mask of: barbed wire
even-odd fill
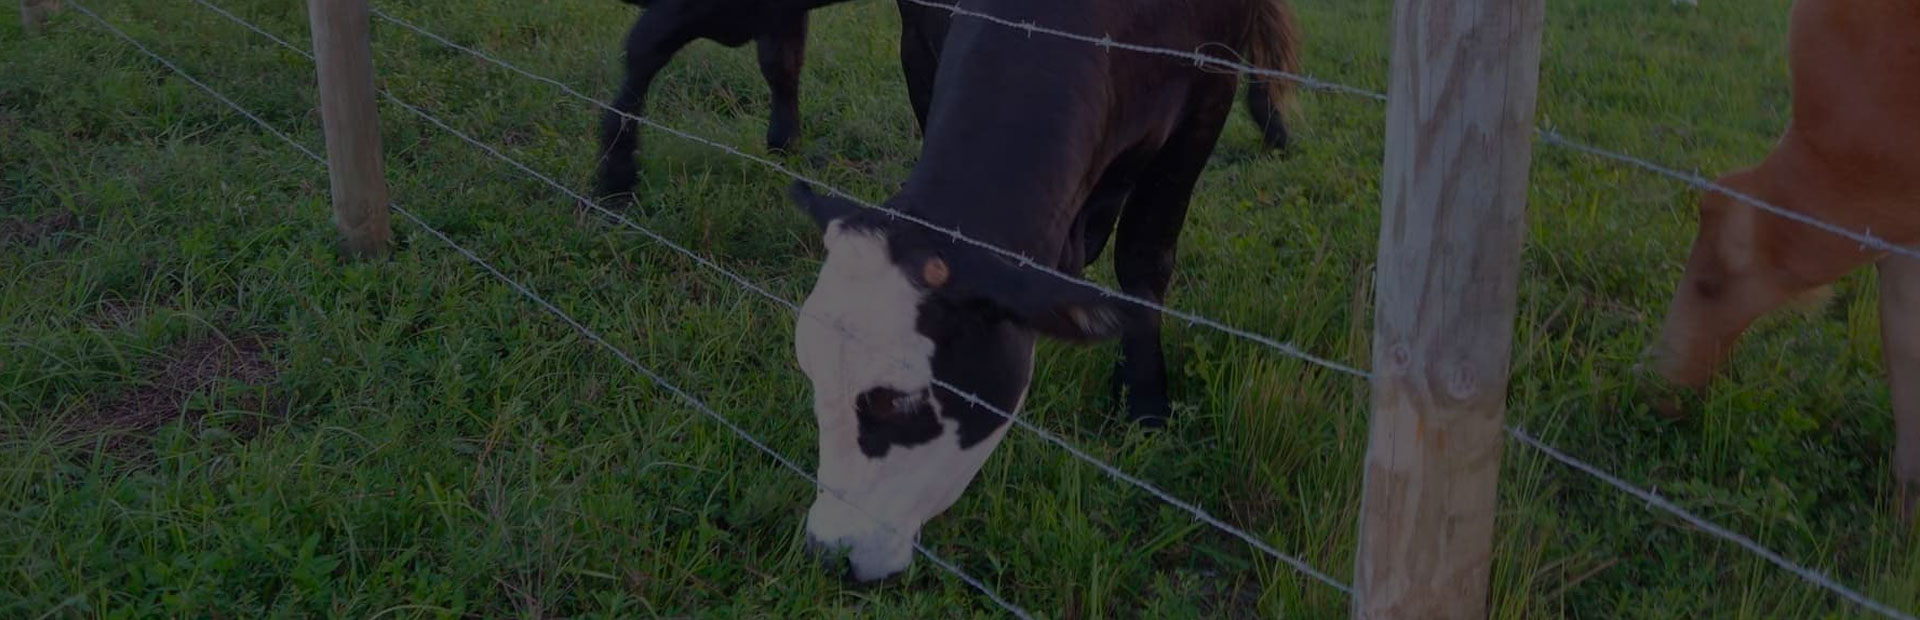
[[[1187,324],[1207,327],[1258,343],[1292,357],[1332,370],[1358,377],[1366,377],[1366,372],[1352,366],[1311,354],[1295,345],[1193,313],[1178,310],[1148,299],[1112,289],[1086,279],[1067,274],[1024,255],[968,236],[957,229],[936,224],[923,218],[866,200],[811,176],[796,171],[782,163],[744,151],[731,145],[665,125],[646,117],[623,111],[587,95],[560,81],[534,73],[470,47],[455,42],[374,7],[371,12],[382,19],[526,77],[557,87],[571,96],[628,119],[692,142],[713,148],[737,157],[758,163],[788,177],[819,188],[829,195],[844,198],[864,208],[916,224],[949,237],[954,241],[991,252],[1013,260],[1020,265],[1072,284],[1093,290],[1110,299],[1116,299],[1184,320]]]
[[[1281,552],[1270,544],[1240,528],[1224,522],[1201,508],[1093,456],[1054,434],[953,384],[933,378],[933,384],[1032,433],[1045,441],[1065,450],[1078,459],[1167,503],[1188,513],[1196,519],[1241,540],[1301,572],[1344,593],[1351,593],[1348,585],[1321,572],[1297,557]],[[764,288],[742,276],[592,201],[510,157],[383,91],[389,101],[412,111],[459,138],[497,157],[558,189],[586,205],[621,222],[637,231],[733,281],[745,289],[786,308],[797,316],[831,328],[874,351],[883,349],[826,319],[805,312],[801,306]],[[905,360],[895,359],[904,365]]]
[[[1864,247],[1920,261],[1920,250],[1893,244],[1872,234],[1870,229],[1865,232],[1856,232],[1793,210],[1784,208],[1692,173],[1685,172],[1638,157],[1591,146],[1571,140],[1554,131],[1542,129],[1537,132],[1544,143],[1619,162],[1674,179],[1701,190],[1721,194],[1771,214],[1838,236],[1858,242]]]
[[[1236,527],[1220,522],[1204,511],[1161,491],[1157,488],[1087,455],[1076,447],[1032,425],[1022,418],[1003,411],[979,398],[940,382],[936,382],[969,402],[1002,416],[1112,476],[1156,495],[1159,499],[1185,511],[1206,523],[1235,536],[1269,555],[1286,562],[1294,568],[1343,592],[1351,593],[1350,588],[1340,581],[1328,577],[1297,559],[1282,553]],[[1891,609],[1883,604],[1873,603],[1856,592],[1824,577],[1818,572],[1788,561],[1781,555],[1727,529],[1701,520],[1714,527],[1703,527],[1702,531],[1749,549],[1761,551],[1762,556],[1816,586],[1821,587],[1853,602],[1868,601],[1867,608],[1877,611]],[[427,37],[531,78],[557,86],[578,98],[588,101],[604,109],[613,109],[598,101],[587,97],[563,83],[524,70],[467,46],[460,45],[426,29],[374,9],[375,15]],[[1549,448],[1542,452],[1551,458],[1585,472],[1601,472],[1596,466],[1550,449],[1546,444],[1535,441],[1517,426],[1508,426],[1508,432],[1524,445],[1537,448]],[[744,153],[729,145],[719,144],[702,136],[693,136],[667,127],[669,133],[768,164],[783,172],[791,172],[783,165]],[[1584,147],[1580,150],[1602,155],[1617,154],[1561,139],[1547,141],[1551,144]],[[1669,503],[1652,503],[1657,507],[1668,510],[1676,516],[1690,521],[1699,519]],[[812,179],[794,175],[800,180],[814,184],[851,200],[857,200],[846,193]],[[1619,488],[1637,496],[1646,492],[1626,484],[1618,478],[1609,476],[1603,480],[1624,485]],[[755,291],[797,311],[797,307],[788,301],[760,290]],[[1353,369],[1350,374],[1370,379],[1372,374]],[[940,6],[924,0],[905,0],[919,4]],[[651,127],[662,128],[658,123],[646,122]],[[1035,31],[1054,34],[1042,28]],[[1776,212],[1791,213],[1776,207]],[[718,266],[702,260],[703,265]],[[568,190],[577,199],[584,198]],[[1904,616],[1894,615],[1893,617],[1911,620]],[[1675,173],[1668,176],[1685,178]],[[1559,136],[1542,131],[1543,135]],[[745,280],[734,276],[735,281]],[[622,114],[637,119],[641,117]]]
[[[1810,583],[1826,589],[1866,609],[1888,617],[1909,620],[1913,617],[1862,595],[1815,570],[1796,564],[1749,538],[1694,515],[1651,492],[1632,485],[1584,461],[1569,456],[1536,439],[1518,426],[1506,427],[1512,438],[1570,467],[1596,477],[1610,485],[1686,521],[1712,535],[1741,546]],[[1536,132],[1543,143],[1627,164],[1702,190],[1721,194],[1759,210],[1857,242],[1864,247],[1920,261],[1920,250],[1890,243],[1873,235],[1870,229],[1861,233],[1771,203],[1699,176],[1638,157],[1571,140],[1552,130],[1537,127]],[[1193,60],[1197,66],[1209,66],[1232,69],[1246,73],[1290,80],[1311,89],[1354,95],[1382,102],[1389,101],[1384,93],[1320,80],[1302,75],[1268,69],[1196,52],[1115,42],[1109,36],[1095,37],[1012,20],[930,0],[899,0],[1032,33],[1044,34],[1114,48]]]
[[[946,381],[935,379],[932,383],[971,404],[1009,421],[1111,477],[1131,485],[1184,512],[1215,529],[1239,539],[1276,560],[1343,593],[1350,593],[1350,586],[1320,571],[1299,558],[1281,551],[1262,539],[1213,515],[1209,512],[1090,454],[1058,436],[1016,414]],[[390,102],[561,192],[583,206],[594,210],[726,278],[742,288],[785,308],[797,316],[836,330],[854,340],[863,341],[860,337],[825,319],[806,313],[800,305],[773,292],[745,277],[593,200],[417,107],[397,98],[383,89],[380,93]],[[309,54],[280,38],[253,25],[243,24],[286,48],[309,58]],[[224,11],[218,11],[236,22],[246,21]],[[207,0],[192,0],[197,3],[219,10]],[[881,350],[868,342],[862,342],[871,350]]]
[[[918,5],[946,11],[955,16],[964,16],[1027,32],[1043,34],[1090,44],[1111,50],[1116,49],[1189,60],[1199,67],[1211,67],[1291,82],[1309,89],[1352,95],[1384,102],[1388,96],[1381,92],[1318,79],[1307,75],[1269,68],[1198,52],[1115,41],[1109,36],[1096,37],[1039,25],[1029,21],[1014,21],[989,14],[966,9],[957,5],[926,0],[900,0]]]
[[[1594,477],[1615,488],[1679,518],[1699,529],[1724,540],[1732,542],[1810,583],[1826,589],[1866,609],[1890,618],[1902,620],[1916,620],[1912,616],[1863,595],[1835,581],[1821,572],[1797,564],[1746,536],[1734,532],[1718,524],[1695,515],[1653,492],[1638,487],[1602,470],[1595,466],[1570,456],[1537,439],[1523,429],[1510,425],[1506,430],[1513,439],[1538,451],[1554,460]]]
[[[1509,426],[1505,429],[1513,440],[1537,450],[1550,458],[1584,473],[1591,475],[1620,490],[1645,501],[1651,506],[1664,510],[1714,536],[1736,544],[1787,570],[1811,584],[1824,588],[1866,609],[1885,616],[1905,620],[1912,620],[1913,616],[1906,614],[1865,596],[1834,581],[1818,571],[1807,568],[1786,559],[1777,552],[1773,551],[1746,537],[1705,519],[1694,515],[1651,492],[1637,487],[1586,462],[1570,456],[1535,438],[1524,430],[1516,426]],[[1541,129],[1539,132],[1543,142],[1634,165],[1661,175],[1677,179],[1704,190],[1722,193],[1774,214],[1812,226],[1833,234],[1851,238],[1862,243],[1862,246],[1915,258],[1920,258],[1920,254],[1910,249],[1888,243],[1873,237],[1869,234],[1865,235],[1846,230],[1799,213],[1777,207],[1706,180],[1698,176],[1680,172],[1643,159],[1590,146],[1569,140],[1552,131]],[[1110,475],[1115,475],[1157,495],[1163,500],[1169,500],[1178,507],[1187,508],[1191,507],[1171,497],[1163,495],[1151,486],[1084,454],[1074,447],[1027,423],[1021,417],[1001,411],[975,396],[942,384],[943,389],[949,389],[969,402],[989,409],[1059,445],[1083,460],[1100,467]],[[730,153],[771,166],[799,180],[821,187],[833,195],[837,195],[859,202],[858,199],[816,180],[794,173],[781,164],[742,152],[733,147],[669,128],[641,117],[622,114],[629,118],[667,132],[721,149]],[[373,9],[374,14],[447,45],[460,49],[526,76],[557,86],[577,97],[590,101],[603,108],[611,108],[581,94],[560,82],[530,73],[469,48],[448,41],[441,37],[411,24],[385,14],[377,9]],[[114,31],[124,39],[140,48],[149,55],[167,65],[195,84],[221,100],[311,157],[318,158],[311,150],[307,149],[262,121],[258,118],[193,78],[165,59],[147,50],[137,42],[119,32]],[[790,301],[766,291],[742,277],[695,253],[683,250],[682,254],[687,255],[703,265],[715,270],[769,299],[798,312],[798,306]],[[311,55],[259,28],[204,0],[195,1],[274,41],[311,59]],[[606,211],[595,202],[587,200],[561,185],[483,144],[469,139],[470,143],[480,147],[561,189],[587,205]],[[464,136],[418,109],[403,102],[389,93],[381,91],[388,100],[436,122],[443,128]],[[682,250],[678,246],[621,216],[615,214],[616,218],[627,222],[629,226],[641,231],[651,238]],[[998,19],[996,23],[1058,36],[1063,33],[1042,27],[1025,28],[1021,23]],[[1308,566],[1303,571],[1312,576],[1319,578],[1344,592],[1350,591],[1347,587],[1314,571]],[[1241,532],[1244,540],[1270,554],[1279,554],[1259,541]],[[958,9],[952,5],[944,5],[924,0],[904,0],[918,4],[938,8]],[[811,479],[806,473],[775,453],[769,453],[786,465]],[[1238,529],[1228,525],[1209,521],[1208,523],[1231,533]],[[997,596],[983,586],[970,581],[970,585],[974,585],[985,592],[997,602],[1001,602]],[[1349,370],[1348,374],[1369,378],[1369,374],[1364,371]],[[1128,49],[1146,46],[1133,46],[1125,44],[1113,44],[1109,41],[1112,46]],[[1232,62],[1216,59],[1215,66],[1231,66]],[[88,12],[89,16],[112,30],[104,21]],[[408,213],[402,214],[426,228],[423,222],[419,222]],[[933,557],[928,558],[945,567],[949,566]],[[1023,265],[1038,266],[1029,260],[1024,260]],[[963,574],[956,572],[964,580],[972,579]],[[961,9],[959,14],[971,14],[972,12]],[[1193,507],[1189,512],[1205,513]],[[887,209],[863,205],[883,211]],[[972,14],[973,17],[981,17],[985,14]],[[917,549],[925,555],[929,553],[922,549]],[[1185,54],[1175,50],[1162,50]],[[451,244],[451,239],[441,238]],[[1018,608],[1009,607],[1010,612]],[[398,205],[393,205],[396,210],[400,209]],[[1360,94],[1368,94],[1363,89]],[[1341,89],[1322,89],[1339,91]],[[496,276],[505,277],[496,272]],[[1091,42],[1099,43],[1100,39]],[[1015,612],[1019,615],[1025,612]]]
[[[389,203],[390,208],[523,296],[565,323],[590,341],[598,345],[689,407],[718,423],[738,437],[785,468],[859,512],[895,536],[901,536],[900,532],[858,504],[848,500],[844,493],[823,483],[803,468],[694,396],[638,361],[632,354],[612,343],[531,289],[508,275],[407,209],[396,203]],[[70,6],[151,58],[157,61],[302,153],[324,168],[328,166],[327,160],[190,74],[114,26],[76,0],[67,0]],[[925,547],[915,539],[909,538],[912,548],[924,558],[983,594],[1006,611],[1024,620],[1031,620],[1032,616],[1023,608],[1004,599],[992,588]]]
[[[1191,60],[1198,66],[1220,68],[1289,81],[1311,89],[1355,96],[1385,103],[1389,97],[1381,92],[1317,79],[1309,76],[1265,68],[1199,52],[1117,42],[1106,36],[1096,37],[1038,25],[1027,21],[1015,21],[932,0],[898,0],[926,7],[945,10],[955,15],[979,19],[1001,26],[1083,42],[1111,49],[1118,49]],[[1631,165],[1703,190],[1721,194],[1771,214],[1858,242],[1862,246],[1920,261],[1920,249],[1892,244],[1874,236],[1870,230],[1863,232],[1853,231],[1771,203],[1704,178],[1638,157],[1589,145],[1569,139],[1549,129],[1537,128],[1536,132],[1544,143]]]

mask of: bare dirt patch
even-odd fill
[[[225,386],[262,389],[272,384],[278,372],[266,355],[269,342],[260,337],[244,336],[229,340],[216,335],[191,337],[174,344],[143,363],[139,374],[145,382],[83,412],[70,421],[65,435],[74,439],[103,441],[109,451],[125,454],[145,448],[156,430],[175,420],[198,426],[207,412],[204,406],[190,406],[193,397],[213,393]],[[215,401],[222,411],[247,411],[257,415],[241,416],[224,428],[243,438],[250,437],[262,428],[267,416],[278,410],[285,399],[259,389],[239,389],[224,393],[229,397]]]
[[[16,246],[26,247],[35,245],[68,232],[76,230],[79,226],[79,217],[72,212],[64,209],[58,209],[37,217],[20,217],[0,219],[0,249],[9,248]]]

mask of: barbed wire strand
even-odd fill
[[[1891,618],[1914,620],[1911,616],[1864,596],[1817,571],[1796,564],[1751,539],[1695,515],[1649,491],[1634,486],[1594,466],[1555,449],[1515,426],[1508,426],[1507,431],[1516,440],[1564,464],[1595,477],[1676,516],[1710,534],[1736,544],[1815,585],[1822,587],[1864,608]],[[1543,143],[1627,164],[1702,190],[1721,194],[1768,213],[1860,243],[1862,247],[1920,260],[1920,250],[1890,243],[1867,232],[1856,232],[1777,205],[1704,178],[1642,158],[1570,140],[1558,133],[1544,128],[1536,130]],[[954,15],[970,17],[1021,30],[1095,44],[1099,46],[1189,59],[1200,65],[1228,68],[1247,73],[1291,80],[1309,88],[1355,95],[1385,103],[1387,96],[1382,93],[1240,63],[1200,53],[1114,42],[1109,36],[1097,38],[1003,18],[931,0],[901,0],[917,5],[946,10]]]
[[[1132,485],[1183,511],[1223,532],[1236,537],[1272,557],[1342,592],[1350,592],[1349,586],[1319,571],[1300,559],[1284,553],[1247,531],[1222,521],[1204,510],[1093,456],[1054,434],[1010,412],[943,380],[933,379],[933,384],[1026,430],[1112,477]],[[384,92],[391,103],[414,110],[461,139],[492,154],[593,208],[619,221],[704,266],[721,274],[744,288],[785,308],[800,316],[837,330],[855,340],[860,338],[819,317],[803,312],[802,307],[766,289],[702,256],[588,200],[553,180],[405,103]],[[879,349],[868,342],[863,342],[870,350]]]
[[[1773,204],[1694,174],[1688,173],[1638,157],[1577,142],[1553,131],[1539,127],[1537,132],[1542,142],[1630,165],[1680,182],[1704,191],[1719,193],[1764,211],[1859,243],[1864,247],[1920,260],[1920,249],[1896,245],[1873,236],[1871,231],[1857,232]],[[1210,66],[1287,80],[1312,89],[1353,95],[1381,102],[1389,100],[1385,93],[1321,80],[1307,76],[1269,69],[1210,55],[1167,48],[1116,42],[1109,37],[1095,37],[1008,19],[962,8],[957,5],[926,0],[900,0],[925,7],[945,10],[956,16],[964,16],[1031,33],[1039,33],[1106,47],[1192,60],[1197,66]]]
[[[1204,511],[1159,490],[1150,484],[1133,477],[1086,454],[1074,446],[1032,425],[1022,418],[1000,410],[989,403],[943,382],[936,382],[941,387],[954,393],[969,402],[1003,416],[1020,426],[1058,446],[1084,461],[1094,465],[1109,475],[1130,483],[1199,518],[1210,525],[1236,536],[1258,549],[1288,563],[1295,568],[1344,592],[1351,592],[1347,586],[1322,574],[1301,562],[1277,551],[1261,541],[1232,526],[1220,522]],[[1763,547],[1720,526],[1701,529],[1749,549],[1758,548],[1762,556],[1786,568],[1817,586],[1824,587],[1846,598],[1857,601],[1862,598],[1856,593],[1828,579],[1818,578],[1818,573],[1787,561],[1777,553]],[[791,302],[754,285],[750,281],[668,241],[654,235],[626,219],[615,214],[616,218],[627,222],[629,226],[639,229],[707,266],[719,272],[745,287],[798,313],[799,308]],[[1596,467],[1553,450],[1547,455],[1584,471],[1599,471]],[[552,180],[541,176],[543,180],[590,205],[599,206]],[[1521,440],[1525,444],[1535,447],[1547,447],[1536,442]],[[1516,427],[1509,427],[1509,433],[1525,433]],[[1692,516],[1682,512],[1674,512],[1684,519]],[[536,175],[528,168],[515,164],[523,169]],[[1673,506],[1656,504],[1664,508]],[[496,153],[492,149],[476,144]],[[265,36],[273,36],[262,31]],[[203,3],[207,0],[194,0]],[[1610,478],[1617,482],[1619,478]],[[1629,487],[1629,493],[1635,491]]]
[[[897,536],[901,533],[855,503],[847,500],[844,494],[826,485],[797,464],[700,400],[641,363],[631,355],[521,283],[506,274],[399,204],[389,203],[390,208],[458,253],[606,350],[691,408],[717,422],[747,443],[821,490],[833,495]],[[148,48],[75,0],[68,0],[69,5],[151,58],[163,64],[188,81],[307,156],[324,168],[327,160],[264,121],[250,111],[189,74],[172,62]],[[986,596],[993,602],[1016,617],[1031,620],[1032,616],[1023,608],[1004,599],[992,588],[914,540],[911,546],[924,558]]]
[[[1768,213],[1857,242],[1864,247],[1920,261],[1920,250],[1893,244],[1872,235],[1871,231],[1857,232],[1826,222],[1805,214],[1778,206],[1695,174],[1685,172],[1638,157],[1594,147],[1571,140],[1554,131],[1542,129],[1538,132],[1542,142],[1636,167],[1659,175],[1668,177],[1701,190],[1722,194]]]
[[[1913,620],[1913,617],[1867,597],[1828,578],[1822,573],[1796,564],[1777,553],[1744,536],[1692,514],[1653,493],[1641,489],[1603,471],[1591,464],[1565,454],[1534,438],[1518,427],[1510,426],[1506,429],[1512,438],[1547,455],[1553,459],[1597,478],[1622,491],[1648,502],[1652,506],[1659,508],[1685,520],[1708,533],[1743,547],[1814,585],[1824,588],[1867,609],[1891,618]],[[1540,130],[1543,141],[1559,146],[1565,147],[1635,165],[1656,173],[1683,181],[1701,189],[1720,192],[1768,211],[1821,229],[1831,233],[1861,241],[1864,246],[1914,257],[1911,250],[1897,246],[1893,246],[1870,236],[1853,233],[1771,205],[1701,178],[1658,165],[1646,160],[1593,147],[1568,140],[1551,131]],[[560,87],[577,97],[586,98],[564,84],[523,71],[509,64],[492,59],[469,48],[456,44],[390,16],[381,13],[375,12],[384,18],[449,45],[464,50],[522,74]],[[296,51],[301,51],[268,33],[202,0],[194,0],[207,7],[227,15],[231,19]],[[942,384],[942,387],[983,408],[995,409],[992,405],[980,400],[975,396]],[[1145,488],[1152,487],[1116,469],[1106,472]],[[1043,438],[1051,438],[1048,434],[1033,427],[1020,418],[995,411],[1032,431],[1042,433]],[[792,309],[798,309],[792,302],[759,289],[764,296]],[[1098,464],[1097,460],[1086,457],[1075,448],[1051,437],[1055,443],[1082,458]],[[709,144],[751,159],[759,159],[722,144]],[[800,180],[815,184],[839,195],[845,195],[812,179],[798,178]],[[1325,578],[1321,579],[1345,592],[1351,592],[1343,584]],[[1253,545],[1271,554],[1278,554],[1255,540],[1247,540]],[[304,152],[312,153],[262,123],[266,127]],[[738,283],[751,284],[731,272],[721,268],[720,272],[734,277]],[[916,0],[907,1],[937,7],[950,6]],[[695,255],[695,259],[711,267],[718,268],[702,257]],[[783,166],[775,162],[762,162],[783,170]],[[1042,28],[1035,31],[1047,34],[1059,34]],[[1309,569],[1304,571],[1318,578],[1322,576]],[[628,115],[658,128],[662,126]],[[997,20],[1005,24],[1020,27],[1017,23]],[[1175,501],[1174,505],[1185,508],[1184,503]],[[1220,529],[1224,524],[1208,522]],[[1189,512],[1205,512],[1195,508]],[[599,206],[591,201],[585,202],[590,205]],[[1165,501],[1172,498],[1160,497]],[[249,114],[257,122],[261,121]],[[1360,376],[1369,376],[1363,372]]]
[[[936,379],[933,384],[978,407],[1000,416],[1113,478],[1133,486],[1182,511],[1205,524],[1241,540],[1254,548],[1308,576],[1344,593],[1351,593],[1350,586],[1313,567],[1302,559],[1283,552],[1261,538],[1216,517],[1209,512],[1115,466],[1105,462],[1051,432],[948,382]],[[819,317],[805,313],[802,307],[706,257],[639,224],[624,215],[603,206],[559,182],[483,142],[383,90],[381,94],[390,102],[409,111],[460,139],[565,194],[581,205],[590,208],[663,245],[730,280],[737,285],[786,309],[798,316],[835,329],[855,340],[859,337]],[[305,53],[289,43],[255,27],[255,31],[294,51]],[[207,0],[193,0],[198,3],[211,6]],[[244,21],[228,13],[229,19]]]
[[[1833,580],[1821,572],[1797,564],[1753,540],[1717,524],[1695,515],[1653,492],[1638,487],[1606,472],[1593,465],[1570,456],[1539,440],[1518,426],[1509,426],[1506,431],[1515,440],[1534,449],[1563,464],[1596,478],[1617,489],[1679,518],[1704,532],[1735,544],[1812,584],[1838,595],[1861,607],[1886,617],[1902,620],[1916,620],[1913,616],[1863,595]]]
[[[991,252],[1013,260],[1022,267],[1032,269],[1069,283],[1099,292],[1102,296],[1123,301],[1183,320],[1189,324],[1203,326],[1258,343],[1286,355],[1332,370],[1358,377],[1366,377],[1366,372],[1349,365],[1311,354],[1293,344],[1192,313],[1175,309],[1145,298],[1108,288],[1088,280],[1067,274],[1024,255],[969,237],[957,229],[936,224],[923,218],[865,200],[774,160],[749,153],[731,145],[665,125],[646,117],[619,110],[554,79],[534,73],[470,47],[457,43],[375,7],[371,9],[373,15],[429,38],[524,76],[556,87],[576,98],[631,120],[683,139],[717,149],[737,157],[758,163],[790,178],[818,187],[829,195],[844,198],[864,208],[886,214],[948,236],[957,242]]]
[[[1309,363],[1357,377],[1371,378],[1365,370],[1309,353],[1292,344],[1188,312],[1176,310],[1154,301],[1117,291],[1065,273],[1020,254],[968,237],[959,231],[863,199],[813,177],[798,172],[777,161],[751,154],[729,145],[658,123],[652,119],[619,110],[554,79],[536,74],[375,8],[371,12],[380,18],[534,80],[552,85],[580,100],[677,137],[717,149],[760,164],[786,176],[813,185],[833,196],[844,197],[857,205],[943,233],[957,241],[1013,259],[1021,265],[1117,299],[1254,342]],[[1865,247],[1920,260],[1920,249],[1897,246],[1868,233],[1856,232],[1770,203],[1705,179],[1637,157],[1573,141],[1547,129],[1535,129],[1542,142],[1636,166],[1705,191],[1720,193],[1758,209],[1855,241]],[[1278,71],[1274,71],[1209,55],[1166,48],[1116,42],[1107,37],[1092,37],[995,16],[929,0],[904,0],[923,6],[946,10],[1012,28],[1127,50],[1190,59],[1201,65],[1215,66],[1289,79],[1307,86],[1331,85],[1337,88],[1319,88],[1385,101],[1385,94]]]
[[[523,285],[503,273],[399,205],[393,204],[393,209],[502,281],[623,361],[631,368],[674,395],[685,404],[719,423],[740,438],[784,467],[848,506],[854,508],[895,536],[902,536],[901,532],[850,500],[841,492],[826,485],[813,475],[698,399],[643,365],[624,350],[611,344],[598,334]],[[915,539],[910,539],[911,547],[927,560],[965,583],[1011,614],[1024,620],[1032,620],[1032,616],[1023,608],[1004,599],[992,588],[927,548]]]
[[[1016,21],[963,8],[957,5],[926,0],[903,0],[914,4],[945,11],[955,16],[964,16],[1027,32],[1043,34],[1086,43],[1109,49],[1117,49],[1189,60],[1197,66],[1218,68],[1291,82],[1306,88],[1361,97],[1383,102],[1387,101],[1387,96],[1381,92],[1318,79],[1306,75],[1268,68],[1197,52],[1115,41],[1109,36],[1095,37],[1039,25],[1029,21]]]

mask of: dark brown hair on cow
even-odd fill
[[[1294,74],[1300,73],[1301,52],[1300,35],[1294,11],[1290,3],[1285,0],[1253,0],[1248,3],[1251,14],[1241,46],[1250,63],[1257,67]],[[1270,105],[1277,111],[1292,111],[1295,105],[1293,81],[1281,78],[1260,76],[1250,76],[1262,82]]]

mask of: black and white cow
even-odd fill
[[[760,68],[771,92],[771,113],[765,142],[771,151],[790,151],[799,135],[798,90],[804,61],[809,11],[849,0],[621,0],[645,8],[630,29],[625,42],[625,79],[610,106],[620,111],[603,113],[600,134],[601,152],[596,174],[596,196],[603,198],[627,196],[637,182],[638,127],[624,114],[641,115],[652,80],[679,50],[697,39],[708,39],[733,48],[756,42]],[[904,64],[932,58],[950,13],[899,0],[903,17],[901,55]],[[1278,101],[1270,98],[1268,89],[1257,84],[1248,86],[1246,101],[1251,118],[1262,129],[1265,145],[1283,151],[1290,141]],[[909,84],[920,121],[924,124],[926,97],[931,84]],[[923,70],[907,69],[909,79],[932,80],[931,66]]]
[[[1008,429],[1005,419],[935,385],[937,379],[1011,412],[1020,410],[1031,378],[1036,341],[1041,335],[1083,343],[1120,336],[1124,359],[1115,372],[1134,420],[1158,425],[1169,412],[1158,315],[933,231],[795,184],[793,197],[823,229],[827,256],[796,327],[796,355],[812,386],[819,433],[819,478],[830,490],[817,495],[806,520],[811,547],[846,553],[856,581],[879,580],[906,569],[921,525],[955,502]],[[1076,275],[1093,260],[1113,234],[1119,286],[1132,295],[1160,301],[1167,290],[1190,197],[1233,105],[1237,76],[1194,69],[1191,63],[1040,36],[901,3],[907,34],[902,57],[925,138],[921,157],[888,206]],[[1223,41],[1262,66],[1294,70],[1296,38],[1286,0],[1167,2],[1163,0],[968,0],[967,8],[1008,18],[1180,50]],[[1270,101],[1281,102],[1285,88],[1270,84]]]

